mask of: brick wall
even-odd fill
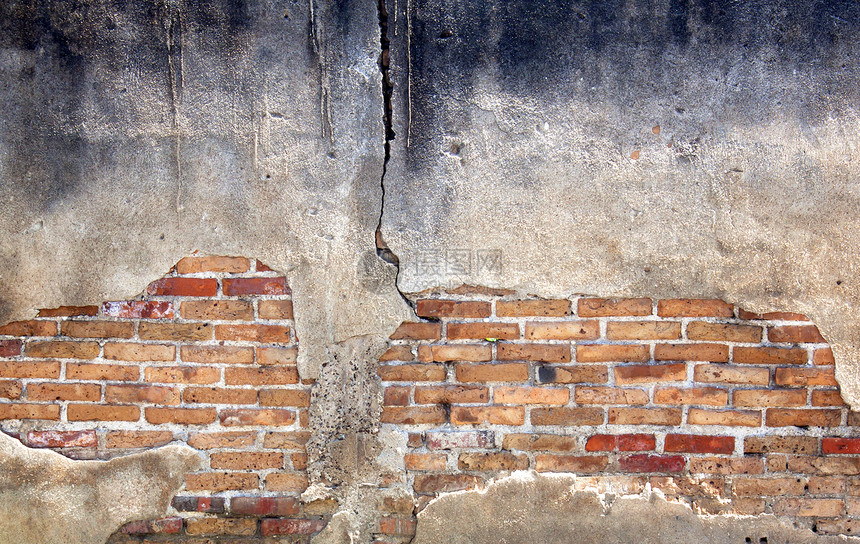
[[[649,485],[706,513],[783,514],[824,534],[853,533],[860,523],[860,418],[842,403],[835,380],[832,353],[814,325],[803,316],[789,313],[754,315],[720,301],[574,298],[567,300],[519,300],[509,293],[467,289],[418,300],[417,312],[424,321],[400,325],[378,367],[384,397],[383,426],[407,440],[405,484],[414,491],[414,500],[382,498],[377,506],[379,543],[408,542],[415,529],[415,513],[439,493],[479,487],[490,479],[520,469],[578,474],[577,487],[636,494]],[[330,500],[303,504],[298,497],[307,485],[305,444],[310,435],[307,419],[312,383],[300,381],[295,365],[297,348],[289,288],[281,275],[248,258],[188,257],[135,300],[41,311],[35,320],[0,326],[0,428],[32,447],[50,448],[72,458],[107,458],[180,440],[199,450],[207,468],[188,476],[168,518],[130,524],[112,538],[113,542],[197,542],[196,537],[222,537],[236,543],[266,541],[270,536],[303,543],[323,528],[336,506]]]

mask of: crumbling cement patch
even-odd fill
[[[170,446],[106,461],[74,461],[49,450],[29,449],[8,435],[0,433],[0,503],[2,510],[0,517],[0,542],[22,544],[103,544],[120,526],[135,520],[156,518],[164,515],[174,494],[182,487],[184,474],[201,468],[200,456],[187,446]]]
[[[841,536],[822,536],[770,515],[754,517],[697,515],[687,505],[667,501],[659,490],[646,494],[617,497],[592,491],[574,491],[573,486],[576,477],[567,475],[543,475],[531,472],[521,472],[492,483],[484,490],[459,492],[443,495],[431,502],[418,516],[417,532],[412,544],[523,544],[537,542],[544,544],[687,544],[693,542],[794,544],[860,542],[857,538]]]

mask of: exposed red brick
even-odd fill
[[[396,340],[428,340],[433,341],[441,339],[441,323],[435,323],[403,322],[389,338]],[[449,338],[450,336],[450,327],[455,324],[449,324]]]
[[[777,368],[775,371],[775,384],[789,387],[828,386],[838,386],[835,376],[834,368],[819,368]]]
[[[659,361],[696,361],[719,362],[728,362],[729,350],[727,345],[721,344],[698,343],[696,344],[657,344],[655,347],[655,359]]]
[[[178,389],[171,387],[133,384],[135,385],[107,385],[105,391],[105,402],[126,403],[147,403],[172,405],[179,404],[180,398]]]
[[[0,340],[0,357],[12,357],[20,355],[22,350],[22,340]]]
[[[427,448],[431,450],[469,448],[473,449],[482,448],[493,448],[495,436],[493,431],[480,430],[478,431],[430,431],[426,433],[426,440]]]
[[[225,320],[250,321],[254,319],[253,306],[250,302],[239,300],[199,300],[195,301],[186,301],[181,303],[180,312],[182,318],[196,320]]]
[[[290,289],[286,286],[286,277],[267,277],[265,278],[225,278],[223,281],[223,291],[225,296],[266,295],[283,295],[290,294]]]
[[[811,406],[825,406],[842,407],[847,406],[842,398],[839,390],[813,390],[811,397]]]
[[[772,342],[783,343],[825,343],[826,341],[815,325],[805,325],[803,326],[777,326],[768,328],[768,340]]]
[[[95,431],[89,430],[87,431],[33,431],[27,433],[27,446],[37,448],[67,448],[78,447],[91,448],[97,446],[97,439]]]
[[[132,361],[137,362],[160,361],[173,361],[176,357],[176,346],[153,344],[127,343],[106,342],[104,346],[104,358],[111,360]]]
[[[283,469],[284,465],[284,457],[283,453],[277,452],[269,452],[228,451],[224,452],[213,452],[210,456],[210,466],[214,469],[241,470]]]
[[[402,406],[384,406],[381,418],[382,423],[409,424],[439,424],[447,422],[446,411],[440,406],[400,407]]]
[[[286,389],[263,389],[259,391],[259,401],[261,406],[279,406],[306,407],[310,406],[310,390]]]
[[[528,380],[528,366],[524,363],[471,364],[469,363],[464,363],[456,365],[456,377],[459,382],[522,382]]]
[[[658,301],[658,315],[662,317],[733,317],[734,313],[732,305],[721,300],[711,299],[668,299]]]
[[[578,386],[575,391],[575,402],[578,404],[612,404],[643,405],[649,403],[649,396],[647,391],[641,389],[627,388],[601,387],[590,387]]]
[[[196,278],[163,278],[151,283],[147,288],[148,295],[171,296],[211,297],[217,294],[218,283],[216,279]]]
[[[756,343],[760,342],[762,338],[762,326],[714,323],[697,321],[688,324],[687,329],[687,338],[691,340],[704,341],[729,342]]]
[[[98,356],[100,351],[99,344],[95,342],[75,342],[53,341],[40,341],[38,342],[29,342],[26,346],[26,354],[28,357],[41,358],[61,358],[84,359],[92,359]],[[9,355],[3,355],[5,342],[0,342],[0,356],[11,356]]]
[[[647,298],[625,299],[581,298],[578,302],[578,315],[582,317],[636,316],[645,316],[652,314],[652,300]]]
[[[707,453],[720,454],[731,454],[734,450],[734,437],[728,436],[717,436],[682,434],[667,434],[665,439],[664,450],[666,452]]]
[[[568,362],[571,360],[570,349],[570,345],[548,344],[521,344],[499,343],[497,347],[497,356],[499,360],[512,360],[533,361],[553,363]]]
[[[28,419],[59,420],[60,410],[60,405],[34,404],[18,404],[0,403],[0,420],[17,419]]]
[[[184,341],[203,341],[212,339],[214,327],[208,323],[160,323],[142,322],[139,324],[138,337],[143,340]]]
[[[559,407],[551,408],[535,408],[531,410],[531,423],[534,425],[561,425],[565,426],[594,425],[600,425],[604,423],[604,412],[602,408],[586,407],[579,408]]]
[[[650,351],[649,346],[643,345],[580,345],[576,347],[576,360],[579,362],[645,362],[649,360],[650,356]]]
[[[591,436],[587,441],[585,447],[586,451],[653,451],[656,446],[656,440],[654,435],[650,434],[632,434],[612,435],[600,434]]]
[[[169,408],[147,407],[145,410],[145,417],[148,422],[153,424],[174,423],[189,425],[197,425],[211,423],[215,421],[216,417],[216,410],[213,408]]]
[[[220,380],[221,374],[221,370],[215,367],[189,366],[172,366],[168,367],[147,367],[145,370],[145,380],[149,382],[172,383],[211,384]]]
[[[440,382],[445,380],[446,376],[446,371],[444,365],[422,364],[404,364],[400,365],[380,365],[377,370],[378,375],[382,381],[415,382],[429,381],[432,382]]]
[[[22,361],[10,361],[8,362],[0,362],[0,377],[7,378],[59,378],[61,369],[61,362],[49,361],[40,361],[36,362]],[[71,379],[71,376],[66,377]]]
[[[322,520],[310,519],[297,519],[274,518],[270,519],[262,519],[260,528],[262,536],[268,536],[286,534],[291,534],[310,535],[319,532],[325,527],[326,523]]]
[[[456,340],[461,339],[487,339],[492,338],[497,339],[512,340],[520,338],[519,325],[514,323],[492,323],[478,322],[476,323],[451,323],[447,324],[446,334],[448,339]],[[420,324],[423,325],[434,325],[432,324]]]
[[[459,425],[465,425],[486,423],[504,425],[523,425],[525,417],[524,408],[522,407],[495,406],[479,407],[470,407],[456,406],[451,409],[450,419],[452,424]]]
[[[674,382],[686,380],[686,365],[682,363],[677,364],[641,365],[620,366],[616,366],[614,370],[616,383],[621,385],[626,384],[631,384],[661,382]]]
[[[428,386],[416,387],[415,392],[415,404],[448,404],[487,403],[489,400],[489,388],[480,386],[456,385],[445,385],[441,386]],[[386,395],[388,390],[393,388],[386,388]]]
[[[416,302],[416,312],[419,317],[441,318],[448,317],[471,318],[485,318],[490,316],[491,312],[491,304],[488,302],[423,299]]]
[[[620,469],[626,472],[646,473],[655,472],[681,472],[685,470],[685,458],[682,456],[664,456],[644,454],[637,454],[621,457],[618,461]]]
[[[813,363],[816,365],[834,365],[835,361],[832,350],[832,349],[828,347],[824,348],[815,349],[813,353]]]
[[[739,407],[755,407],[778,406],[802,406],[806,404],[807,393],[802,390],[791,390],[787,389],[783,390],[769,389],[750,389],[748,390],[736,390],[733,394],[733,405]]]
[[[75,380],[100,380],[123,381],[137,381],[139,377],[139,370],[138,366],[126,365],[83,363],[68,363],[66,367],[66,379]]]
[[[496,387],[494,390],[494,403],[501,404],[546,404],[561,405],[565,404],[569,401],[570,395],[569,389],[563,388],[529,387]]]
[[[492,359],[492,349],[490,345],[442,345],[432,346],[431,351],[433,360],[438,362],[461,361],[470,361],[474,362],[489,361]]]
[[[655,390],[654,399],[654,404],[675,405],[696,405],[719,406],[726,406],[728,399],[728,390],[712,387],[693,387],[687,388],[665,387],[660,387]]]
[[[297,348],[285,348],[268,347],[264,348],[256,348],[256,360],[258,365],[295,365],[297,360]]]
[[[762,420],[762,413],[758,411],[744,410],[708,410],[697,408],[690,408],[687,417],[687,423],[693,425],[711,425],[760,427]]]
[[[784,453],[808,455],[816,455],[818,452],[818,439],[814,437],[790,436],[749,436],[744,439],[744,452],[757,454],[776,453]]]
[[[618,321],[607,323],[607,338],[611,340],[665,340],[680,339],[681,335],[681,322],[653,321]]]
[[[412,519],[408,519],[393,517],[385,517],[380,519],[380,532],[389,535],[410,535],[415,534],[417,522]]]
[[[58,327],[56,322],[50,321],[31,320],[29,321],[22,321],[12,322],[0,327],[0,335],[23,336],[38,336],[42,337],[49,336],[54,336],[58,334]]]
[[[258,368],[252,368],[238,367],[225,369],[225,383],[228,385],[279,385],[296,384],[299,380],[297,369],[295,367],[273,366]]]
[[[561,436],[553,434],[533,434],[514,433],[505,435],[503,442],[503,448],[507,450],[568,452],[577,449],[577,441],[576,437],[568,436]]]
[[[600,336],[599,326],[599,322],[595,320],[590,320],[586,321],[533,322],[526,322],[525,337],[532,340],[596,340]]]
[[[240,273],[250,271],[250,260],[244,257],[212,256],[193,256],[181,259],[176,265],[176,272],[181,275],[206,272],[229,273]]]
[[[803,494],[805,482],[799,478],[786,477],[772,478],[755,478],[735,478],[732,484],[732,490],[734,495],[742,497],[797,495]]]
[[[170,302],[164,301],[112,301],[103,303],[102,308],[102,313],[106,316],[120,318],[164,319],[173,319],[175,315],[174,305]]]
[[[473,475],[457,474],[420,474],[415,476],[413,487],[417,493],[444,493],[472,489],[476,488],[483,483],[483,480]]]
[[[150,448],[164,445],[172,441],[174,437],[172,431],[109,431],[106,436],[106,448]]]
[[[301,510],[299,501],[294,497],[269,497],[247,496],[238,496],[230,499],[230,512],[235,515],[243,515],[259,517],[268,516],[293,516],[298,515]]]
[[[565,472],[588,473],[597,473],[605,471],[609,464],[608,457],[602,455],[584,456],[562,455],[539,454],[535,456],[535,470],[539,472]]]
[[[822,452],[825,454],[860,454],[860,438],[822,438]]]
[[[207,490],[215,493],[232,490],[246,490],[259,488],[259,476],[254,473],[232,472],[206,472],[208,473],[185,474],[185,483],[186,491],[198,491]]]
[[[585,364],[581,365],[543,365],[536,368],[536,377],[539,383],[606,383],[608,380],[608,369],[606,365]]]
[[[22,382],[17,380],[0,380],[0,398],[15,399],[20,398],[23,388]]]
[[[720,364],[697,364],[694,369],[694,381],[709,383],[728,383],[750,385],[768,385],[770,378],[770,371],[768,368],[736,366]]]
[[[186,535],[199,535],[203,536],[214,535],[250,536],[256,534],[257,524],[256,520],[251,519],[233,518],[191,518],[184,521],[186,525],[185,530]]]
[[[138,421],[140,417],[140,408],[136,406],[101,405],[85,404],[70,404],[67,408],[67,417],[68,421]]]
[[[500,317],[526,317],[531,316],[558,317],[570,315],[570,300],[515,300],[513,301],[498,301],[496,304],[496,315]]]
[[[254,445],[256,433],[249,431],[232,431],[230,432],[219,432],[197,433],[191,434],[188,439],[188,444],[193,447],[198,449],[235,448],[249,447]],[[264,444],[267,448],[272,446]]]
[[[440,471],[445,470],[447,455],[443,454],[413,453],[404,455],[404,462],[407,470],[424,471]]]
[[[252,364],[254,361],[254,350],[252,347],[230,346],[203,346],[183,345],[180,349],[180,356],[184,362],[236,364]]]
[[[802,365],[807,363],[808,357],[808,353],[806,349],[792,348],[748,347],[735,347],[733,355],[734,362],[746,364],[787,364]]]
[[[773,427],[793,426],[806,427],[834,427],[840,425],[841,415],[841,410],[819,409],[783,409],[769,408],[766,414],[766,425]]]
[[[610,407],[608,414],[608,423],[622,425],[654,425],[677,426],[681,424],[682,417],[682,413],[681,409],[675,408],[632,408]]]
[[[251,425],[274,426],[284,426],[294,424],[296,417],[295,412],[290,410],[274,409],[249,409],[229,409],[221,410],[218,417],[222,426],[240,426]]]
[[[96,384],[64,383],[31,383],[27,389],[28,400],[37,401],[83,401],[96,402],[101,400],[101,386]]]
[[[523,455],[516,455],[505,452],[493,452],[489,453],[479,452],[471,452],[467,453],[461,453],[458,458],[458,469],[464,471],[477,471],[524,470],[529,467],[529,460],[527,456]]]
[[[96,316],[99,310],[99,306],[62,306],[52,309],[40,309],[38,312],[37,317],[41,318],[50,317],[61,317]]]

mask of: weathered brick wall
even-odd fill
[[[441,492],[481,487],[489,479],[520,469],[581,474],[577,487],[636,494],[649,485],[705,513],[782,514],[825,534],[854,532],[860,516],[860,419],[842,403],[834,376],[834,359],[824,339],[804,316],[782,312],[756,316],[718,300],[611,300],[577,297],[566,300],[521,300],[509,292],[464,289],[417,301],[420,323],[405,323],[395,332],[377,370],[383,386],[383,429],[402,434],[409,448],[403,459],[407,472],[382,485],[403,483],[414,491],[414,500],[386,498],[377,503],[379,542],[406,542],[415,530],[415,513]],[[313,382],[298,379],[290,290],[283,276],[248,258],[187,257],[136,300],[41,311],[37,319],[0,326],[0,427],[31,447],[51,448],[73,458],[105,458],[178,440],[200,450],[206,469],[186,476],[186,488],[175,500],[169,518],[131,524],[112,538],[116,542],[192,542],[219,535],[233,542],[307,541],[324,527],[336,505],[329,501],[302,502],[298,496],[307,488],[308,409]]]

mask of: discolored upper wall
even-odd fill
[[[417,0],[387,3],[394,22],[392,60],[396,138],[389,167],[383,229],[386,240],[401,260],[400,289],[414,293],[439,284],[480,284],[549,296],[589,293],[604,296],[682,296],[726,299],[759,310],[797,309],[814,317],[835,349],[844,396],[855,408],[860,400],[857,376],[860,339],[856,327],[858,230],[857,148],[860,6],[851,2],[743,2],[686,0],[603,2],[549,0],[500,2]]]

